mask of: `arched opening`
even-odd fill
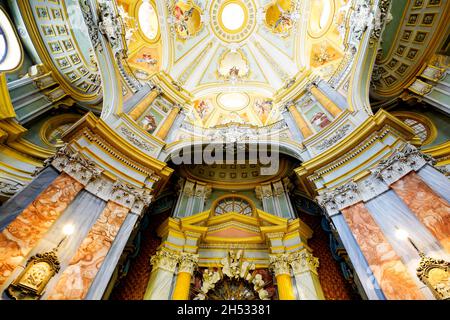
[[[353,299],[358,297],[353,279],[353,274],[345,256],[345,251],[333,233],[329,224],[316,202],[307,196],[307,192],[298,183],[295,175],[290,174],[301,162],[285,154],[281,154],[279,160],[280,164],[277,172],[267,176],[261,174],[261,163],[229,163],[175,164],[173,161],[169,162],[175,173],[166,187],[165,197],[158,200],[155,204],[155,208],[166,206],[164,211],[167,218],[165,222],[158,218],[159,226],[152,225],[157,231],[140,238],[140,245],[145,248],[153,243],[151,254],[155,254],[157,246],[162,246],[174,236],[162,236],[162,230],[170,229],[169,234],[179,234],[176,243],[189,247],[194,246],[198,256],[198,268],[193,271],[188,292],[188,299],[205,300],[257,300],[280,299],[279,285],[276,275],[269,262],[275,244],[268,236],[265,230],[274,230],[285,224],[292,226],[299,221],[301,238],[290,234],[290,240],[282,240],[297,246],[308,240],[314,248],[313,252],[321,261],[317,275],[311,274],[312,279],[323,288],[324,297],[321,292],[317,298],[338,299]],[[142,256],[150,251],[135,254],[129,259],[129,271],[118,283],[111,296],[115,299],[123,299],[131,294],[133,283],[140,282],[140,299],[144,298],[143,285],[151,282],[151,272],[149,268],[142,271]],[[301,279],[292,279],[293,291],[302,289]],[[171,292],[174,292],[181,266],[174,273]],[[182,234],[194,235],[197,231],[203,235],[196,240],[190,236],[184,240]],[[179,230],[171,229],[172,223],[179,223],[183,228]],[[246,270],[233,271],[233,266]],[[192,148],[192,161],[196,153]],[[150,221],[157,217],[148,215]]]

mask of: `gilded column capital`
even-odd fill
[[[197,268],[199,255],[198,254],[186,253],[184,252],[180,254],[179,261],[179,272],[188,273],[192,275],[195,269]]]
[[[291,274],[290,269],[290,259],[289,254],[286,253],[282,254],[269,255],[270,262],[269,266],[271,270],[275,273],[275,276],[282,275],[284,274],[289,275]]]
[[[295,252],[291,254],[290,264],[295,275],[296,274],[300,274],[306,272],[312,272],[318,274],[317,270],[319,266],[319,259],[313,256],[312,253],[305,249],[304,250]]]
[[[150,264],[152,265],[152,270],[161,269],[174,273],[179,260],[180,255],[177,252],[169,250],[165,248],[161,248],[161,249],[157,251],[155,255],[152,256],[150,260]]]
[[[159,86],[155,85],[152,87],[152,91],[154,91],[157,95],[157,96],[161,95],[163,91],[162,90]]]

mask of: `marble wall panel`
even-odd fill
[[[27,207],[31,204],[33,200],[37,198],[60,174],[57,170],[50,166],[45,169],[28,185],[24,189],[0,206],[0,231],[4,229],[8,225]]]
[[[0,287],[4,284],[13,271],[22,261],[49,229],[83,188],[83,186],[72,178],[63,173],[57,178],[12,222],[0,233]]]
[[[391,187],[417,217],[428,229],[442,245],[446,252],[450,252],[450,206],[448,202],[437,194],[436,194],[414,171],[392,185]]]
[[[387,240],[379,227],[363,203],[359,203],[343,210],[342,212],[348,225],[351,230],[383,292],[387,299],[398,300],[416,300],[424,299],[424,297],[408,272],[406,267],[402,262]]]
[[[80,300],[85,298],[91,285],[94,280],[118,233],[129,211],[129,209],[109,201],[106,207],[82,243],[75,255],[71,260],[68,267],[64,271],[48,298],[50,300]]]

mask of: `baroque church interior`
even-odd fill
[[[0,0],[0,300],[450,300],[450,0]]]

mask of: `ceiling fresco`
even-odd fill
[[[129,53],[128,65],[139,80],[150,80],[155,74],[163,73],[192,96],[192,121],[201,126],[211,127],[229,122],[245,122],[259,127],[280,121],[280,114],[273,110],[273,98],[290,85],[312,75],[326,80],[330,78],[344,58],[344,48],[342,36],[339,30],[340,18],[347,4],[347,0],[309,1],[275,0],[186,0],[182,1],[134,0],[119,0],[119,6],[122,17],[126,22]]]

